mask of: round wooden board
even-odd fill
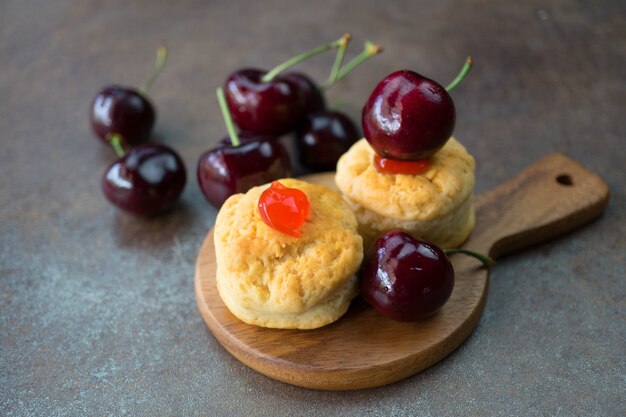
[[[486,299],[488,271],[475,260],[461,256],[452,257],[456,275],[455,287],[450,299],[436,315],[424,321],[412,323],[401,323],[386,318],[359,298],[355,299],[347,313],[335,323],[315,330],[277,330],[248,325],[233,316],[221,300],[215,282],[216,263],[212,229],[204,241],[197,260],[195,280],[195,290],[199,309],[205,322],[213,334],[228,351],[248,366],[272,378],[288,383],[309,388],[331,390],[349,390],[384,385],[410,376],[436,363],[453,351],[467,338],[478,322]],[[334,187],[331,173],[304,176],[304,180]]]

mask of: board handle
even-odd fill
[[[606,183],[597,175],[566,156],[559,154],[551,154],[533,164],[509,181],[479,196],[475,201],[477,214],[475,232],[464,246],[496,258],[543,242],[575,229],[600,215],[608,204],[609,196],[609,189]]]

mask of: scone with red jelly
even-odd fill
[[[214,235],[217,263],[217,284],[220,295],[225,304],[236,317],[249,324],[271,328],[286,329],[313,329],[330,324],[342,316],[357,293],[357,282],[355,274],[363,258],[362,240],[357,231],[357,221],[352,211],[339,195],[326,187],[292,179],[283,179],[270,187],[277,186],[281,189],[295,189],[303,192],[309,205],[297,234],[292,236],[270,225],[259,206],[269,188],[269,184],[250,189],[247,193],[233,195],[225,202],[217,216]],[[278,207],[277,211],[268,211],[265,215],[293,209],[293,200],[288,195],[285,199],[285,207]]]

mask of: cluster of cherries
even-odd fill
[[[167,59],[167,50],[162,47],[158,49],[155,67],[150,76],[140,89],[130,87],[108,86],[101,90],[94,99],[90,111],[90,120],[94,133],[103,141],[111,145],[115,150],[119,158],[108,167],[102,178],[102,189],[107,199],[117,206],[132,213],[142,215],[151,215],[161,211],[172,205],[182,192],[186,182],[186,172],[181,158],[174,150],[162,144],[148,143],[156,117],[155,108],[147,96],[147,92],[164,66]]]
[[[218,89],[218,100],[230,135],[218,142],[216,147],[202,154],[197,165],[197,179],[203,193],[211,204],[219,208],[230,195],[246,191],[252,187],[292,175],[291,163],[286,149],[278,140],[279,136],[295,130],[297,147],[302,164],[311,170],[318,171],[333,169],[338,159],[360,136],[353,122],[343,113],[327,108],[323,93],[366,59],[379,53],[381,48],[367,41],[364,51],[345,65],[343,59],[351,37],[348,33],[338,40],[321,46],[292,58],[270,71],[254,69],[241,69],[230,74],[223,89]],[[186,182],[186,173],[182,160],[174,150],[161,144],[148,143],[156,117],[156,110],[146,94],[168,59],[166,48],[159,48],[154,70],[141,88],[107,86],[98,93],[91,106],[90,120],[94,133],[102,140],[114,148],[119,157],[106,171],[102,179],[102,189],[107,199],[120,208],[138,215],[152,215],[169,207],[180,197]],[[328,80],[320,87],[303,72],[283,72],[302,61],[332,49],[337,49],[337,56]]]
[[[197,167],[197,177],[201,190],[212,205],[219,208],[229,196],[246,191],[252,187],[290,176],[292,169],[286,148],[279,142],[278,137],[290,132],[295,132],[297,147],[301,164],[313,171],[333,170],[337,161],[360,136],[358,129],[344,113],[327,108],[324,92],[363,61],[381,52],[380,46],[366,42],[363,52],[343,66],[343,59],[351,36],[347,34],[337,40],[296,56],[269,71],[247,68],[230,73],[223,88],[217,88],[217,96],[229,136],[219,141],[216,147],[207,151],[200,156]],[[307,59],[332,49],[337,49],[337,54],[328,80],[320,87],[305,73],[286,71],[291,67]]]

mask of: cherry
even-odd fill
[[[273,137],[265,135],[254,135],[246,132],[241,139],[235,130],[224,96],[224,91],[220,88],[217,92],[219,102],[232,143],[226,144],[222,142],[216,147],[207,151],[200,156],[197,167],[197,177],[200,188],[209,202],[217,208],[221,207],[228,197],[234,194],[244,192],[254,186],[261,185],[277,179],[291,176],[291,166],[286,148]]]
[[[412,71],[404,70],[395,72],[387,76],[376,86],[363,108],[362,119],[364,134],[369,143],[380,156],[391,159],[406,160],[416,160],[429,158],[441,148],[451,136],[455,125],[455,106],[448,92],[458,84],[469,71],[472,63],[469,57],[463,68],[455,80],[446,89],[434,81]]]
[[[270,82],[263,82],[263,76],[267,73],[258,69],[242,69],[231,74],[225,84],[226,98],[233,118],[238,127],[244,130],[257,133],[280,135],[292,129],[302,118],[304,114],[304,99],[299,93],[298,87],[293,81],[278,76]]]
[[[109,86],[100,91],[93,101],[90,118],[93,131],[103,141],[108,143],[110,135],[116,133],[122,135],[129,145],[135,145],[146,142],[149,138],[156,118],[154,107],[148,98],[138,91],[129,87]]]
[[[173,204],[179,197],[186,183],[186,174],[182,160],[175,151],[163,145],[155,144],[145,144],[137,146],[124,153],[120,143],[121,136],[114,136],[113,144],[120,157],[108,167],[103,176],[101,185],[106,198],[121,209],[140,215],[151,215],[163,210]]]
[[[315,171],[321,171],[334,170],[339,157],[349,149],[361,136],[353,122],[345,115],[337,111],[323,111],[307,115],[304,124],[298,129],[296,136],[297,144],[301,163],[306,167]]]
[[[291,169],[288,154],[284,146],[275,140],[262,137],[239,146],[222,146],[207,151],[200,156],[197,169],[197,179],[203,193],[209,202],[217,208],[221,207],[228,197],[234,194],[244,192],[255,186],[264,184],[274,180],[291,176]]]
[[[395,320],[402,321],[414,321],[430,316],[443,306],[450,296],[454,286],[454,270],[446,254],[463,253],[477,258],[486,266],[495,263],[491,258],[465,249],[451,249],[443,250],[433,244],[413,237],[401,229],[392,229],[379,237],[372,246],[361,271],[360,288],[364,298],[381,313]]]
[[[304,222],[310,215],[310,204],[305,193],[298,189],[287,187],[277,181],[273,181],[269,188],[263,191],[259,199],[258,206],[259,213],[263,221],[269,226],[285,234],[295,237],[299,237],[301,227]]]
[[[233,119],[237,126],[242,130],[258,133],[279,135],[287,132],[299,124],[304,116],[307,106],[316,106],[309,100],[317,100],[309,98],[316,93],[307,93],[311,86],[301,87],[310,80],[304,80],[301,75],[282,76],[281,72],[307,59],[339,46],[341,40],[337,40],[293,57],[268,72],[258,69],[244,69],[233,72],[227,79],[224,87],[226,99]]]
[[[449,260],[441,249],[427,242],[416,239],[398,228],[385,233],[376,240],[363,268],[360,286],[363,297],[381,313],[395,320],[404,321],[415,321],[431,315],[445,303],[451,295],[454,284],[454,270]]]
[[[105,87],[97,94],[92,103],[90,111],[90,123],[95,134],[105,143],[109,143],[111,135],[115,134],[123,136],[124,143],[131,146],[146,142],[149,138],[156,119],[156,113],[153,105],[146,94],[152,84],[164,66],[167,58],[167,51],[162,47],[157,50],[157,59],[153,70],[149,78],[139,90],[130,87],[112,86]]]

